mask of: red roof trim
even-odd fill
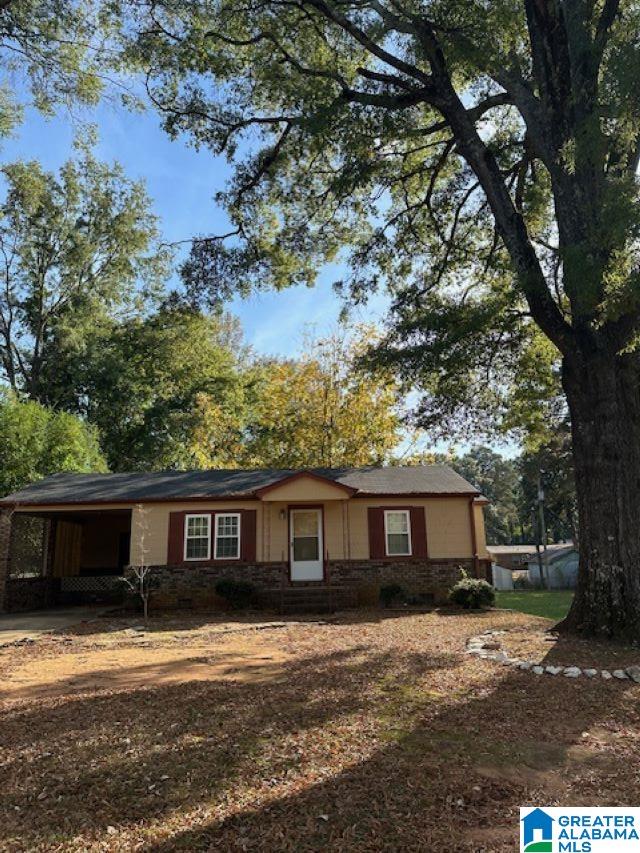
[[[274,482],[255,490],[254,494],[260,498],[265,494],[286,484],[302,478],[308,478],[331,485],[346,492],[350,496],[355,495],[358,490],[330,478],[322,476],[313,472],[302,470],[286,476]]]

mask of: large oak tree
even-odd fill
[[[639,317],[637,171],[640,148],[640,6],[629,0],[241,0],[141,0],[128,6],[126,58],[146,70],[149,92],[171,134],[189,133],[196,144],[227,153],[237,166],[225,196],[235,235],[229,241],[198,241],[186,270],[188,287],[221,298],[231,290],[313,281],[318,266],[351,245],[350,294],[359,300],[384,283],[391,289],[399,329],[395,348],[410,361],[424,347],[481,340],[485,362],[509,368],[536,334],[542,334],[557,351],[571,417],[579,515],[581,557],[579,587],[566,625],[584,632],[640,639],[640,357],[636,349]]]

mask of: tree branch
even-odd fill
[[[420,23],[420,38],[431,65],[433,84],[438,91],[438,108],[448,122],[455,136],[457,149],[475,173],[486,195],[498,228],[512,260],[519,282],[534,318],[563,354],[571,349],[574,336],[572,328],[567,324],[548,287],[538,258],[529,238],[523,216],[516,210],[494,156],[479,135],[452,83],[443,52],[428,21],[423,19]]]
[[[242,199],[242,197],[256,187],[262,178],[276,162],[289,135],[292,129],[292,124],[288,122],[275,144],[270,150],[263,153],[262,160],[257,169],[250,179],[243,184],[236,193],[234,203],[237,205]]]
[[[594,44],[598,52],[599,57],[601,58],[607,43],[611,29],[618,15],[620,6],[620,0],[605,0],[602,11],[597,24],[594,40]]]
[[[340,97],[344,101],[358,103],[367,106],[379,107],[389,109],[406,109],[415,106],[420,103],[428,103],[428,94],[426,90],[422,89],[396,95],[377,93],[368,93],[351,89],[345,89]]]
[[[383,62],[408,76],[420,81],[427,89],[432,83],[431,77],[415,65],[406,62],[383,48],[374,41],[360,28],[344,15],[324,0],[306,0],[310,5],[326,18],[337,24],[348,33],[371,54]]]

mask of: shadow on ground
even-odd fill
[[[638,687],[595,682],[588,691],[568,679],[541,679],[466,658],[461,650],[474,622],[465,619],[458,648],[443,653],[436,636],[423,654],[406,647],[401,634],[394,648],[381,649],[327,631],[326,650],[304,656],[288,664],[285,671],[261,683],[193,682],[70,697],[6,709],[1,716],[0,742],[3,758],[2,830],[6,849],[141,850],[168,853],[173,850],[350,851],[512,851],[516,845],[519,806],[529,804],[630,804],[640,793],[637,771],[640,748]]]
[[[192,611],[187,615],[180,612],[165,611],[153,614],[145,626],[142,615],[129,611],[115,610],[101,614],[100,618],[83,621],[79,618],[77,623],[68,627],[65,633],[71,636],[86,636],[135,628],[150,634],[169,632],[182,633],[209,627],[213,629],[230,623],[241,626],[276,624],[321,623],[349,625],[378,624],[392,620],[407,619],[423,614],[436,614],[440,616],[459,616],[463,614],[468,618],[475,616],[481,621],[490,611],[466,611],[446,606],[442,607],[406,608],[360,608],[327,613],[294,613],[280,614],[274,611],[259,610],[255,611]]]

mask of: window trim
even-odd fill
[[[212,553],[212,559],[217,561],[232,560],[241,560],[241,536],[242,514],[240,511],[231,511],[229,512],[216,512],[214,529]],[[221,557],[217,557],[217,547],[219,523],[219,518],[228,518],[235,517],[238,523],[237,530],[237,554],[233,556],[226,555]],[[222,539],[236,538],[231,536],[223,536]]]
[[[211,515],[208,513],[186,513],[184,521],[184,535],[183,554],[185,562],[200,562],[210,560],[211,556]],[[205,538],[200,536],[189,536],[188,533],[189,520],[193,518],[203,518],[207,520],[207,557],[187,557],[187,548],[189,539],[200,539]]]
[[[385,555],[392,558],[399,557],[409,557],[413,555],[412,542],[411,519],[411,513],[410,509],[399,508],[395,509],[384,509],[384,529]],[[389,546],[388,515],[391,514],[404,514],[407,520],[407,531],[408,551],[401,553],[389,553]]]

